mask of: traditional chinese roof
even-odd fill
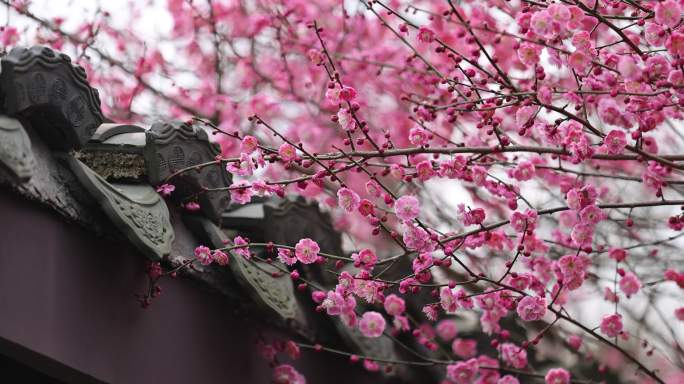
[[[0,87],[0,185],[59,214],[65,221],[87,227],[94,235],[123,238],[151,261],[159,261],[168,268],[178,266],[190,259],[199,244],[219,249],[238,234],[254,241],[271,241],[290,246],[306,236],[317,240],[323,252],[342,254],[340,235],[333,230],[328,216],[320,211],[317,205],[300,198],[275,198],[256,200],[246,205],[231,204],[227,188],[231,183],[231,177],[221,162],[214,162],[221,151],[209,138],[205,130],[192,122],[162,121],[150,125],[104,123],[97,90],[90,87],[84,70],[72,64],[69,57],[45,47],[16,48],[1,60]],[[309,291],[298,293],[290,277],[267,263],[256,264],[239,257],[231,257],[229,268],[198,265],[194,268],[184,269],[182,275],[202,282],[208,287],[225,295],[229,303],[254,316],[266,316],[275,324],[312,341],[346,342],[348,347],[360,353],[392,359],[397,356],[393,341],[385,336],[373,341],[314,311]],[[171,198],[164,199],[155,188],[171,180],[176,188]],[[302,272],[311,279],[327,284],[318,266],[310,266]],[[193,212],[182,208],[191,199],[196,199],[202,209]],[[252,249],[259,256],[266,257],[264,249]],[[191,168],[179,178],[177,172]]]

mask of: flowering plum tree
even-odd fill
[[[98,8],[89,19],[52,17],[30,1],[3,0],[11,18],[0,34],[2,47],[38,43],[73,53],[101,93],[106,116],[120,122],[170,117],[202,124],[222,146],[222,156],[204,167],[225,167],[234,177],[227,193],[235,204],[247,204],[256,196],[298,194],[327,206],[344,237],[348,254],[323,254],[316,239],[302,238],[294,245],[252,242],[239,236],[223,249],[197,248],[194,263],[227,265],[231,256],[255,260],[249,248],[266,247],[298,284],[311,289],[312,306],[372,339],[387,334],[409,352],[410,360],[384,360],[376,356],[360,356],[326,345],[289,342],[279,350],[298,358],[301,347],[363,361],[367,370],[390,369],[398,365],[439,367],[444,383],[525,383],[537,380],[555,384],[599,382],[684,383],[684,350],[681,346],[684,316],[684,257],[681,251],[684,210],[684,34],[682,1],[608,0],[346,0],[169,0],[152,8],[172,22],[169,29],[143,33],[136,25],[150,23],[149,2],[131,2],[122,10],[128,21],[118,26],[113,9]],[[305,383],[293,364],[280,364],[273,353],[275,383]],[[305,278],[303,264],[319,265],[337,281],[331,286]],[[173,194],[173,177],[158,189],[165,195]],[[153,267],[155,279],[167,273]]]

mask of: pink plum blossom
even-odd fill
[[[306,384],[306,380],[304,376],[299,373],[295,368],[290,365],[286,364],[282,364],[275,367],[273,377],[273,382],[276,384]]]
[[[418,255],[412,262],[412,267],[415,274],[418,274],[428,269],[433,265],[434,259],[431,254],[427,252],[423,252]]]
[[[278,153],[283,161],[285,162],[289,162],[295,160],[297,157],[296,148],[288,143],[282,143],[278,149]]]
[[[591,57],[590,53],[583,49],[578,49],[569,55],[568,60],[568,65],[574,70],[580,73],[584,73],[588,69],[591,64]]]
[[[534,13],[530,21],[530,25],[534,33],[542,37],[546,36],[552,32],[551,17],[547,11],[540,11]]]
[[[611,98],[602,98],[598,104],[598,114],[602,121],[610,125],[620,126],[625,128],[629,128],[631,124],[626,119],[622,112],[622,108],[620,108],[615,100]]]
[[[625,260],[627,256],[627,252],[625,249],[621,248],[611,248],[608,254],[610,258],[620,262]]]
[[[680,31],[676,31],[671,34],[669,38],[666,42],[665,45],[670,52],[674,55],[680,55],[684,54],[684,33],[678,32]]]
[[[619,335],[623,328],[621,317],[618,313],[604,316],[601,322],[600,327],[600,331],[607,336],[611,337],[615,337]]]
[[[208,247],[204,246],[199,246],[195,248],[194,253],[197,260],[199,260],[202,265],[209,265],[214,261],[214,257],[211,251]]]
[[[354,298],[350,296],[346,297],[340,293],[336,291],[328,291],[325,298],[320,304],[321,308],[325,309],[328,315],[332,315],[336,316],[352,312],[356,306],[356,302]]]
[[[527,353],[525,349],[512,343],[504,343],[500,345],[500,356],[503,361],[507,364],[517,369],[521,369],[527,366]]]
[[[365,269],[371,270],[374,266],[377,263],[378,259],[375,253],[370,249],[362,249],[360,252],[352,254],[352,258],[354,261],[354,265],[357,267],[361,267]]]
[[[440,305],[447,313],[451,313],[455,312],[458,308],[458,303],[454,294],[452,290],[448,287],[442,287],[440,290]]]
[[[318,244],[313,240],[309,238],[306,238],[299,240],[295,247],[295,253],[297,260],[304,264],[310,264],[316,261],[320,248]]]
[[[667,35],[661,25],[654,23],[646,23],[644,30],[645,34],[645,40],[650,44],[657,46],[663,46],[667,38]]]
[[[418,40],[423,43],[431,43],[434,41],[435,37],[435,33],[431,29],[424,27],[420,27],[417,36]]]
[[[477,343],[475,340],[471,339],[455,338],[452,343],[451,346],[452,351],[455,355],[465,359],[473,357],[477,354]]]
[[[20,37],[17,28],[12,26],[7,25],[0,29],[0,43],[3,48],[4,49],[17,43]]]
[[[365,188],[368,194],[375,197],[380,197],[380,196],[382,192],[381,188],[375,180],[368,180],[365,185]]]
[[[635,274],[631,272],[627,272],[624,276],[621,277],[619,283],[620,289],[624,294],[628,296],[628,297],[637,293],[641,287],[641,282]]]
[[[435,175],[435,174],[432,163],[429,161],[422,161],[416,165],[416,172],[418,177],[420,181],[425,181],[429,179]]]
[[[483,223],[485,219],[486,215],[485,210],[482,208],[470,209],[466,209],[463,204],[459,204],[458,209],[458,213],[462,220],[464,225],[468,226],[469,225],[478,225]]]
[[[375,211],[375,207],[373,203],[370,200],[366,199],[361,199],[360,203],[359,204],[358,211],[361,215],[366,216],[372,215]]]
[[[340,100],[348,102],[353,100],[356,96],[357,94],[356,90],[352,87],[347,86],[343,86],[343,88],[339,90],[338,96],[339,95]]]
[[[240,236],[236,236],[233,240],[234,247],[233,252],[239,256],[241,256],[248,260],[251,258],[251,254],[249,249],[248,246],[249,242],[247,240]]]
[[[436,331],[439,337],[445,342],[449,342],[455,338],[458,332],[456,321],[453,319],[444,319],[437,324]]]
[[[545,376],[545,384],[570,384],[570,377],[571,377],[569,372],[562,368],[554,368],[549,370]]]
[[[504,377],[499,378],[496,384],[520,384],[519,380],[513,376],[509,375],[502,376]]]
[[[530,230],[534,230],[536,225],[538,216],[536,211],[528,209],[523,213],[517,211],[512,213],[510,220],[511,226],[518,232],[523,232],[525,229]]]
[[[641,76],[641,69],[635,59],[630,56],[622,56],[619,61],[617,68],[620,73],[626,78],[630,80],[638,80]]]
[[[582,344],[582,339],[580,336],[576,335],[573,334],[568,337],[567,342],[570,347],[574,350],[579,350]]]
[[[227,266],[229,263],[229,258],[228,254],[220,250],[215,250],[212,255],[215,262],[220,266]]]
[[[392,323],[393,328],[397,331],[403,332],[406,331],[410,330],[410,326],[407,316],[398,315],[394,317]]]
[[[171,184],[162,184],[157,187],[156,191],[161,195],[165,197],[166,197],[170,196],[173,191],[175,190],[175,186]]]
[[[657,4],[655,8],[655,20],[657,23],[665,26],[671,28],[675,27],[681,19],[682,11],[677,1],[671,0],[667,0]]]
[[[250,154],[254,152],[258,147],[258,140],[253,136],[249,135],[245,135],[242,140],[241,145],[241,152],[243,152],[247,154]]]
[[[363,360],[363,365],[366,370],[370,372],[376,372],[380,370],[380,365],[376,362],[372,360],[366,359]]]
[[[429,252],[434,249],[434,245],[431,240],[429,234],[422,228],[417,226],[409,225],[405,230],[403,234],[403,241],[406,246],[410,249],[416,250],[420,252]]]
[[[540,57],[542,51],[542,47],[540,45],[531,43],[523,43],[517,51],[518,57],[522,63],[528,66],[532,66],[539,63]]]
[[[611,130],[604,139],[603,147],[607,153],[612,154],[621,154],[627,144],[626,138],[626,134],[621,130]]]
[[[581,188],[574,188],[567,192],[566,198],[567,198],[568,207],[574,210],[580,210],[587,206],[595,203],[597,197],[597,193],[595,187],[588,185]]]
[[[593,47],[591,37],[588,31],[579,31],[575,33],[574,32],[571,42],[576,49],[589,50]]]
[[[619,298],[615,292],[610,288],[605,286],[604,291],[604,299],[609,302],[615,303],[619,302]]]
[[[428,144],[428,134],[425,129],[419,127],[415,127],[410,130],[409,135],[409,140],[413,145],[418,146],[422,146]]]
[[[474,383],[476,377],[477,377],[479,366],[478,360],[473,358],[466,361],[460,361],[455,364],[447,365],[447,376],[453,383],[458,384],[470,384]]]
[[[356,123],[349,109],[344,108],[340,108],[337,114],[337,119],[341,127],[346,131],[348,131],[354,128]]]
[[[285,345],[285,351],[288,356],[292,359],[295,360],[299,358],[301,353],[301,352],[300,348],[298,344],[291,340],[288,340]]]
[[[230,185],[230,191],[231,201],[240,204],[246,204],[250,202],[253,195],[253,190],[251,187],[249,182],[245,180],[240,180]]]
[[[564,286],[571,290],[579,288],[584,281],[586,274],[587,263],[583,257],[574,254],[569,255],[565,255],[560,258],[557,263]]]
[[[239,161],[233,162],[229,162],[226,167],[226,170],[236,175],[241,176],[248,176],[252,175],[255,167],[252,158],[246,153],[241,153]]]
[[[278,248],[278,259],[283,263],[287,265],[293,265],[296,263],[297,259],[292,250],[285,248]]]
[[[535,173],[535,167],[533,163],[529,161],[524,161],[519,163],[517,167],[510,173],[516,180],[523,181],[529,180],[533,178]]]
[[[579,214],[581,222],[588,225],[594,225],[598,223],[605,218],[605,215],[601,209],[595,205],[590,205],[585,207],[581,210]]]
[[[435,321],[436,320],[438,315],[437,308],[435,305],[427,305],[423,306],[422,311],[427,319],[431,321]]]
[[[405,310],[405,300],[394,294],[389,294],[385,299],[384,303],[383,303],[386,313],[391,316],[397,316],[403,314]]]
[[[191,201],[184,204],[184,209],[191,212],[195,212],[200,210],[201,209],[200,204],[195,201]]]
[[[405,221],[410,221],[418,217],[420,210],[420,206],[418,200],[415,196],[405,195],[396,200],[394,204],[395,213],[400,220]]]
[[[380,313],[373,311],[369,311],[364,313],[359,322],[359,329],[364,336],[371,338],[376,338],[382,335],[386,326],[386,322],[384,318]]]
[[[349,188],[344,187],[339,189],[337,193],[339,206],[348,212],[352,212],[358,209],[360,202],[360,198],[358,194]]]
[[[525,321],[536,321],[541,320],[546,312],[546,302],[545,298],[541,297],[527,296],[520,300],[517,306],[517,312],[521,319]]]

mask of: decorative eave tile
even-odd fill
[[[170,253],[172,242],[174,238],[174,231],[169,219],[169,212],[165,202],[157,192],[149,185],[137,184],[109,183],[100,176],[77,159],[69,157],[68,160],[70,167],[81,183],[100,204],[107,215],[112,221],[142,253],[152,260],[158,260]]]
[[[233,256],[231,262],[231,268],[235,276],[242,281],[243,285],[249,289],[261,302],[272,309],[285,319],[295,319],[297,316],[298,307],[294,293],[294,286],[288,273],[282,273],[282,271],[274,266],[266,263],[251,262],[240,256]],[[281,277],[273,277],[272,273],[277,273],[281,272]]]
[[[22,125],[18,120],[0,114],[0,163],[11,173],[14,178],[20,182],[28,181],[32,176],[36,167],[36,161],[32,152],[30,140]]]
[[[280,277],[273,277],[272,273],[281,271],[276,266],[258,262],[251,262],[238,255],[231,254],[230,261],[230,269],[240,284],[250,295],[253,299],[279,316],[284,320],[301,324],[304,318],[295,296],[294,285],[287,272]],[[230,238],[238,234],[232,230],[221,229],[209,220],[201,216],[189,215],[185,220],[193,230],[204,232],[202,237],[206,237],[214,248],[220,248],[225,247],[225,242]]]
[[[2,108],[5,113],[13,117],[20,116],[26,119],[38,130],[49,146],[62,150],[69,150],[79,148],[87,142],[104,119],[100,107],[99,95],[96,89],[90,87],[85,70],[81,67],[72,65],[71,60],[67,55],[42,46],[35,46],[30,48],[16,47],[1,59],[0,86],[2,93]]]
[[[180,170],[215,160],[220,151],[218,144],[210,142],[206,131],[198,126],[183,122],[165,122],[153,124],[146,134],[146,144],[144,152],[149,182],[153,185],[164,183],[168,177]],[[203,213],[214,222],[218,222],[222,213],[230,201],[229,192],[225,190],[217,191],[202,191],[206,188],[224,188],[230,186],[231,178],[222,163],[199,168],[195,171],[185,172],[182,176],[174,178],[171,182],[176,188],[172,196],[181,200],[195,195],[199,196],[199,203]]]

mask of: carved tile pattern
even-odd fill
[[[232,257],[231,264],[234,265],[233,270],[238,272],[241,276],[252,288],[257,295],[270,307],[284,318],[289,319],[295,318],[297,313],[297,303],[293,293],[294,289],[293,284],[288,275],[277,278],[272,277],[271,273],[279,270],[269,264],[261,263],[255,265],[239,256]]]
[[[46,95],[46,83],[45,76],[41,73],[35,73],[31,78],[29,85],[29,100],[34,103],[39,103],[43,102]]]
[[[145,254],[152,259],[156,260],[170,253],[174,234],[170,219],[169,212],[164,201],[152,187],[144,185],[111,184],[75,158],[69,158],[71,168],[84,186],[96,199],[102,206],[105,212],[110,218],[129,239],[135,245]]]
[[[165,218],[161,210],[142,210],[138,204],[133,204],[126,200],[117,196],[113,193],[109,193],[111,200],[115,203],[118,210],[130,220],[149,241],[158,246],[163,246],[167,240],[168,236],[168,230],[163,223],[168,217]]]
[[[151,184],[156,185],[162,182],[170,175],[182,169],[214,160],[220,152],[220,148],[215,144],[210,142],[206,133],[202,128],[181,122],[166,122],[153,124],[151,129],[146,132],[146,141],[145,154],[148,177]],[[223,166],[216,165],[204,167],[198,172],[187,172],[181,177],[175,179],[176,189],[174,197],[182,199],[186,196],[196,195],[204,187],[210,188],[227,187],[230,183],[230,176]],[[229,194],[225,190],[199,193],[200,205],[204,213],[213,220],[217,221],[229,202]]]
[[[36,162],[31,147],[30,140],[19,122],[16,120],[0,116],[0,160],[12,173],[15,178],[24,181],[29,179],[32,175],[36,166]]]

